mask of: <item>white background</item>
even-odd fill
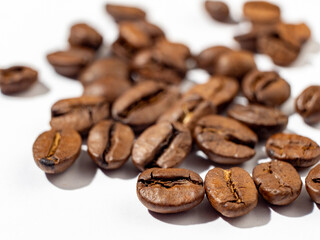
[[[197,207],[185,213],[166,215],[151,213],[137,200],[135,189],[138,172],[130,161],[120,170],[104,172],[96,168],[87,154],[84,146],[80,157],[74,165],[64,173],[56,176],[46,175],[35,165],[32,155],[32,145],[37,136],[42,132],[49,129],[50,107],[56,101],[63,98],[78,96],[83,92],[79,82],[55,74],[45,57],[48,52],[66,47],[69,28],[76,21],[85,21],[97,28],[104,36],[106,49],[117,37],[117,27],[105,11],[105,0],[28,0],[0,0],[0,67],[8,67],[15,64],[27,64],[39,70],[41,81],[26,92],[13,96],[5,96],[0,93],[0,216],[0,239],[119,239],[123,238],[158,239],[172,239],[171,234],[176,238],[195,238],[209,237],[214,239],[229,238],[242,239],[255,236],[261,238],[281,236],[293,239],[298,239],[317,236],[319,223],[319,206],[311,202],[304,187],[300,196],[292,205],[281,207],[270,206],[260,199],[257,208],[247,215],[236,219],[226,219],[215,212],[206,199]],[[170,40],[183,42],[188,45],[194,54],[211,45],[222,44],[232,47],[237,46],[231,37],[244,26],[222,24],[211,20],[204,10],[202,1],[170,0],[160,0],[146,1],[115,1],[141,6],[147,11],[149,20],[161,26]],[[282,108],[290,117],[287,131],[294,132],[307,136],[320,143],[320,127],[308,127],[293,110],[293,100],[306,86],[319,83],[320,69],[320,56],[319,1],[277,1],[282,8],[284,20],[292,22],[305,21],[312,30],[312,38],[303,50],[301,55],[291,68],[276,68],[266,56],[255,56],[260,69],[265,70],[276,69],[292,86],[292,96]],[[208,170],[214,167],[211,162],[194,153],[180,166],[196,171],[204,178]],[[257,163],[266,159],[262,143],[257,148],[257,157],[240,166],[251,172]],[[228,1],[233,16],[238,20],[241,16],[242,1]],[[193,81],[202,81],[208,77],[203,71],[192,71],[187,77]],[[303,181],[309,169],[299,170]]]

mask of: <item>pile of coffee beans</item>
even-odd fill
[[[276,65],[288,65],[296,59],[304,42],[310,38],[310,29],[304,24],[286,24],[281,21],[280,8],[276,5],[261,1],[245,2],[242,15],[252,23],[252,29],[249,33],[235,37],[243,49],[232,49],[226,46],[212,46],[194,55],[186,45],[170,41],[160,27],[148,21],[146,12],[136,7],[107,4],[106,9],[118,26],[119,35],[110,48],[110,55],[101,57],[98,53],[104,38],[97,30],[83,22],[71,26],[67,48],[48,54],[47,59],[57,73],[69,78],[77,79],[83,86],[83,96],[58,100],[51,108],[51,130],[42,133],[35,141],[33,147],[34,160],[40,169],[49,174],[61,173],[70,167],[80,154],[82,139],[86,139],[89,155],[99,168],[109,170],[121,168],[130,158],[136,168],[142,172],[137,179],[136,189],[139,200],[151,211],[162,213],[174,213],[188,210],[198,205],[206,195],[213,208],[226,217],[238,217],[246,214],[256,207],[259,193],[268,203],[275,205],[287,205],[294,201],[301,192],[302,182],[296,168],[314,166],[320,159],[320,146],[309,138],[300,135],[283,133],[288,123],[288,116],[278,109],[291,95],[290,84],[275,71],[259,71],[254,60],[254,52],[260,52],[269,55]],[[0,70],[0,87],[3,94],[12,94],[26,89],[37,80],[37,72],[27,67],[20,66]],[[295,102],[296,110],[308,124],[320,123],[320,86],[311,86],[302,92]],[[204,180],[192,170],[177,168],[192,150],[201,150],[214,163],[230,165],[230,169],[214,168],[209,171]],[[246,170],[233,166],[251,160],[255,155],[255,144],[264,141],[270,161],[258,165],[253,169],[252,178]],[[211,75],[207,82],[195,85],[183,93],[179,87],[189,70],[195,68],[203,69]],[[235,24],[225,3],[218,1],[205,1],[205,8],[215,20]],[[307,191],[316,203],[320,203],[320,164],[308,173],[305,183]],[[240,91],[248,101],[247,105],[231,104]]]

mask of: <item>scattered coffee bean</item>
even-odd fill
[[[208,157],[212,161],[222,164],[238,164],[248,160],[255,155],[254,145],[257,143],[257,138],[256,134],[243,124],[233,119],[216,115],[209,115],[202,118],[198,121],[194,130],[194,137],[198,146]]]
[[[320,165],[317,165],[317,166],[310,170],[305,180],[306,189],[310,196],[312,200],[318,204],[320,204]]]
[[[80,153],[81,149],[81,138],[79,134],[74,130],[70,129],[65,129],[60,131],[54,130],[47,131],[38,136],[36,140],[33,145],[33,156],[36,163],[39,168],[45,172],[51,174],[59,173],[64,171],[71,166],[78,157]]]
[[[202,178],[196,173],[190,170],[177,168],[167,169],[152,168],[142,172],[138,178],[137,185],[137,195],[142,204],[147,207],[151,211],[161,213],[175,213],[188,210],[198,205],[204,199],[204,190]]]
[[[309,167],[317,163],[320,159],[320,148],[317,143],[306,137],[300,136],[301,135],[291,134],[279,133],[274,135],[269,138],[266,144],[266,151],[268,155],[271,159],[275,159],[285,161],[290,163],[296,167]]]
[[[256,166],[253,170],[252,176],[255,183],[259,192],[266,201],[274,205],[287,205],[294,201],[300,194],[302,185],[302,182],[299,174],[295,168],[291,164],[281,161],[274,160],[270,162],[260,164]]]
[[[246,214],[256,207],[258,200],[258,193],[255,185],[250,175],[243,169],[238,167],[235,167],[228,170],[217,168],[211,169],[207,174],[205,178],[205,189],[207,197],[213,207],[224,216],[232,218],[241,216]]]
[[[245,17],[251,21],[254,22],[258,22],[269,23],[276,22],[280,21],[280,8],[277,6],[271,3],[264,1],[249,1],[251,2],[246,2],[243,7],[243,12]]]
[[[213,19],[218,20],[216,21],[226,22],[229,20],[230,20],[229,12],[229,8],[227,4],[221,1],[205,1],[205,7],[207,11]]]
[[[111,4],[107,4],[106,7],[107,12],[113,17],[116,22],[126,21],[130,21],[141,20],[145,19],[146,14],[142,9],[135,7],[120,5]]]

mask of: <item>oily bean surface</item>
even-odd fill
[[[312,200],[318,204],[320,204],[320,165],[317,165],[317,166],[311,169],[307,176],[305,180],[306,189],[310,196]]]

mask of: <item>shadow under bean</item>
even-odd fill
[[[25,98],[30,98],[43,95],[49,92],[50,90],[43,82],[39,81],[35,82],[30,88],[22,92],[10,95],[10,97]]]
[[[179,166],[177,167],[181,168],[184,168],[189,169],[198,173],[199,174],[203,173],[208,171],[212,165],[213,162],[207,158],[203,152],[199,150],[195,149],[193,149],[189,154],[182,164]]]
[[[123,166],[118,169],[108,170],[102,170],[103,173],[107,176],[111,178],[128,179],[132,179],[137,177],[140,173],[140,172],[133,164],[130,158]]]

